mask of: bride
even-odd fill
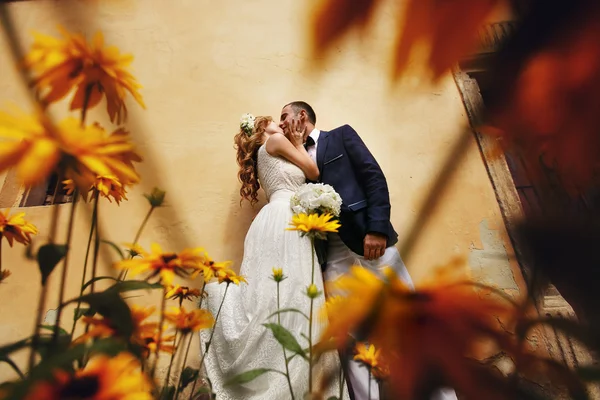
[[[235,138],[237,150],[237,161],[240,167],[238,175],[242,183],[241,197],[253,204],[257,202],[258,190],[262,186],[268,201],[255,218],[245,238],[243,259],[240,273],[246,277],[249,284],[229,287],[215,330],[210,349],[205,357],[207,373],[218,400],[261,399],[275,400],[291,398],[288,382],[282,374],[269,372],[243,385],[223,386],[227,380],[240,373],[259,368],[265,368],[285,372],[283,348],[263,324],[277,321],[277,317],[267,318],[277,310],[277,285],[271,278],[273,268],[282,268],[286,279],[280,283],[280,309],[295,308],[307,313],[309,301],[305,293],[311,281],[312,250],[309,239],[293,231],[286,231],[292,218],[290,199],[296,189],[305,183],[307,179],[318,180],[319,170],[303,146],[303,132],[296,129],[299,124],[295,120],[289,139],[271,117],[257,117],[251,130],[243,125]],[[308,390],[308,363],[300,357],[293,357],[288,366],[295,399],[303,399]],[[280,323],[293,334],[301,345],[307,344],[303,338],[308,332],[308,321],[299,313],[282,313]],[[321,357],[314,371],[314,387],[318,388],[323,377],[332,373],[337,377],[340,366],[337,354],[329,353]],[[205,287],[208,294],[208,308],[216,315],[225,285],[209,284]],[[336,378],[325,388],[324,398],[339,396],[340,382]],[[324,328],[317,317],[313,324],[313,337],[318,338]],[[316,273],[314,279],[319,291],[323,292],[322,274]],[[315,300],[316,311],[323,306],[324,299],[322,295]],[[203,332],[203,344],[208,340],[209,333]],[[344,399],[349,397],[344,386]]]

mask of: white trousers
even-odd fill
[[[375,260],[368,260],[352,251],[343,243],[338,234],[330,233],[328,236],[328,243],[327,264],[324,274],[324,281],[332,281],[349,271],[350,267],[354,265],[359,265],[375,272],[379,272],[386,267],[391,267],[396,273],[399,278],[410,287],[414,289],[414,285],[406,267],[396,247],[392,246],[386,248],[385,253],[379,258]],[[368,370],[358,362],[351,360],[348,365],[347,378],[351,384],[355,400],[369,400],[369,377]],[[458,400],[453,389],[442,388],[432,396],[432,400]],[[372,377],[370,399],[373,400],[380,400],[378,383]]]

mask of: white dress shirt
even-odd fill
[[[315,144],[314,146],[307,147],[307,151],[312,160],[316,163],[317,162],[316,160],[318,141],[320,135],[320,131],[316,127],[310,134],[309,136],[314,140]]]

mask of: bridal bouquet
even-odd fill
[[[341,210],[342,200],[338,193],[330,185],[319,183],[309,183],[301,186],[292,197],[290,201],[292,210],[296,214],[310,214],[314,213],[321,214],[332,214],[335,218],[339,216]]]

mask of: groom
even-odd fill
[[[288,134],[292,119],[299,120],[301,128],[306,128],[305,145],[309,154],[317,164],[320,172],[320,182],[331,185],[341,197],[343,202],[340,218],[341,227],[338,234],[329,234],[326,249],[324,279],[329,282],[346,273],[352,265],[360,265],[366,268],[377,271],[386,266],[392,267],[403,281],[412,287],[412,281],[395,245],[399,239],[390,221],[391,206],[386,178],[377,162],[355,130],[347,124],[330,131],[321,131],[316,128],[316,114],[310,105],[302,101],[295,101],[283,107],[280,120],[280,127]],[[349,364],[347,373],[355,400],[368,399],[368,370],[352,360]],[[379,399],[378,387],[375,383],[371,390],[371,399]]]

